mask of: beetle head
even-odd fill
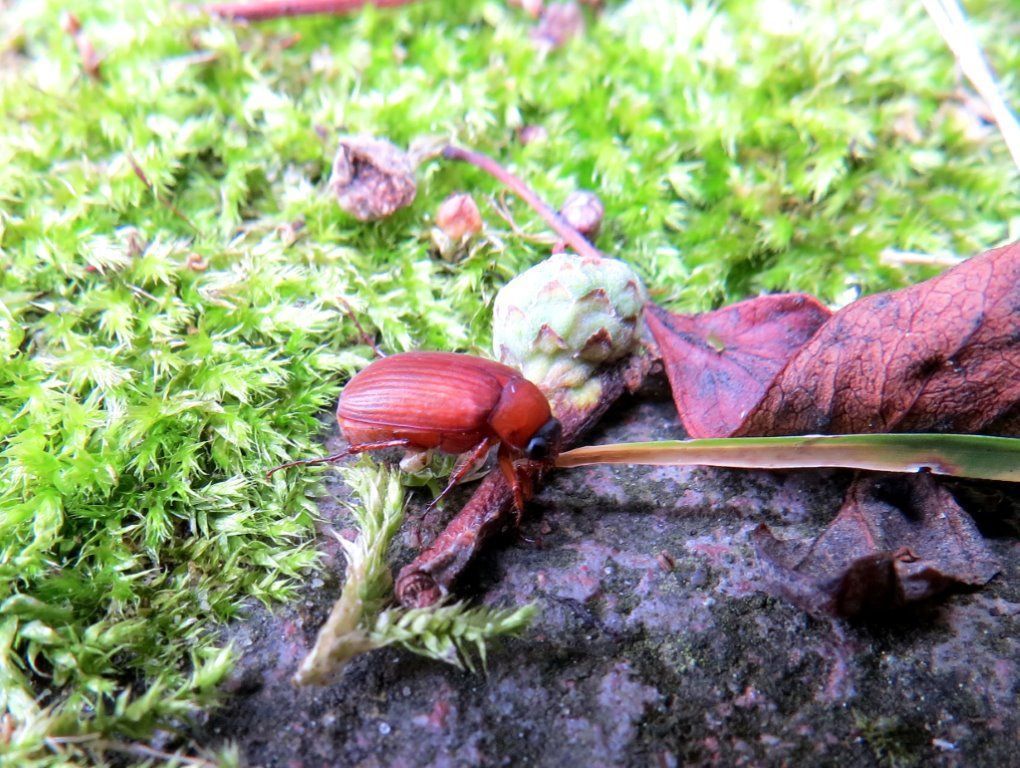
[[[559,453],[562,439],[562,425],[556,418],[550,418],[545,424],[536,431],[527,444],[523,451],[525,458],[535,462],[547,463]]]

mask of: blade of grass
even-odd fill
[[[975,34],[971,28],[960,4],[955,0],[922,0],[923,5],[956,58],[961,70],[988,106],[992,114],[1016,166],[1020,170],[1020,124],[1007,103],[982,51]]]
[[[582,447],[562,453],[556,458],[556,466],[563,468],[594,464],[701,465],[755,469],[776,469],[821,467],[852,468],[896,472],[921,472],[978,479],[1020,482],[1020,439],[974,435],[905,433],[859,435],[728,438],[628,443]]]

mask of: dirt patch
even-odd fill
[[[542,612],[526,636],[491,649],[488,675],[471,675],[391,649],[356,658],[337,683],[321,689],[295,689],[288,680],[338,591],[342,560],[331,546],[327,574],[310,583],[302,599],[271,614],[258,608],[227,633],[243,654],[224,707],[196,727],[199,744],[236,740],[252,766],[626,765],[737,764],[941,765],[1010,764],[1020,725],[1016,710],[1020,625],[1020,543],[1010,535],[991,541],[1006,570],[980,592],[959,592],[900,616],[894,624],[856,625],[815,619],[764,591],[748,534],[762,521],[786,536],[812,537],[838,507],[851,475],[831,472],[761,473],[698,469],[596,467],[559,473],[535,501],[519,535],[507,535],[467,575],[464,590],[486,604],[537,602]],[[594,438],[599,441],[680,436],[671,402],[661,390],[650,398],[621,404]],[[342,486],[331,484],[321,512],[338,530],[345,527]],[[408,561],[414,553],[406,547],[398,556]]]

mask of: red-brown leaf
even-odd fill
[[[673,315],[649,306],[646,319],[661,353],[681,420],[692,437],[914,431],[1016,434],[1020,431],[1020,242],[979,255],[933,279],[908,288],[861,299],[827,318],[807,302],[799,312],[787,305],[791,297],[765,297],[697,316]],[[951,495],[928,476],[897,479],[869,477],[856,481],[836,519],[811,545],[777,541],[763,526],[754,534],[759,553],[781,592],[812,611],[848,616],[885,611],[937,593],[952,584],[983,584],[995,574],[998,566],[968,517]]]
[[[837,312],[789,362],[734,435],[757,435],[915,431],[1010,434],[1015,428],[1020,400],[1020,247],[1018,243],[979,255],[935,278],[898,291],[866,297]]]
[[[652,306],[646,314],[667,371],[680,417],[692,437],[916,431],[1015,434],[1020,430],[1020,242],[981,254],[931,280],[897,291],[865,297],[820,322],[824,310],[808,297],[763,297],[700,315],[672,315]],[[800,311],[788,302],[803,301]]]
[[[850,616],[883,613],[934,595],[955,584],[982,585],[999,571],[999,563],[986,547],[972,520],[956,503],[952,495],[928,475],[898,477],[881,475],[862,477],[851,486],[841,511],[825,532],[809,545],[775,539],[764,524],[752,534],[758,553],[776,590],[811,612]]]
[[[740,426],[751,407],[763,397],[769,384],[789,360],[832,314],[813,297],[801,293],[764,296],[698,315],[673,314],[651,304],[647,306],[645,315],[648,326],[659,347],[681,421],[690,437],[713,437],[729,435]]]

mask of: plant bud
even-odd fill
[[[524,147],[530,144],[543,142],[548,139],[548,131],[542,125],[526,124],[519,129],[518,134],[518,139]]]
[[[82,26],[79,17],[71,11],[65,11],[60,18],[61,27],[66,34],[74,36],[81,32]]]
[[[482,231],[482,220],[477,206],[472,196],[465,193],[459,193],[448,196],[440,206],[436,215],[436,224],[451,241],[459,242]]]
[[[544,0],[511,0],[510,4],[522,8],[527,14],[533,18],[537,18],[541,15],[544,5]]]
[[[416,196],[415,168],[408,155],[388,141],[364,136],[349,136],[341,138],[328,187],[336,195],[340,207],[361,221],[371,221],[388,217],[396,211],[411,204]]]
[[[552,3],[545,8],[539,21],[532,32],[532,36],[541,46],[553,49],[561,47],[584,30],[584,17],[580,6],[577,2]]]
[[[599,197],[591,191],[580,190],[569,193],[559,213],[565,221],[589,240],[593,240],[597,235],[601,225],[604,214],[604,207]]]
[[[600,365],[617,361],[637,350],[640,344],[639,317],[647,297],[644,286],[629,266],[618,260],[561,253],[552,256],[518,276],[504,287],[495,298],[493,338],[495,355],[503,362],[516,367],[547,393],[559,390],[573,390],[579,400],[584,401],[598,393],[586,391],[589,385],[598,386],[592,375]]]

